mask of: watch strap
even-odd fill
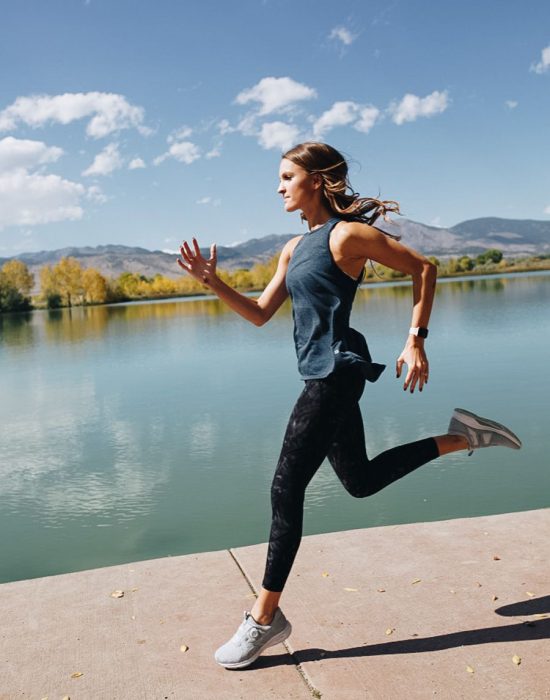
[[[429,333],[428,328],[422,327],[411,327],[409,330],[409,334],[410,334],[423,338],[427,338]]]

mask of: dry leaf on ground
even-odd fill
[[[351,592],[356,592],[359,590],[355,588],[346,587],[345,586],[343,590]]]
[[[110,594],[112,598],[122,598],[124,595],[124,591],[122,590],[115,590]]]
[[[417,578],[418,579],[414,579],[411,583],[412,586],[412,584],[416,584],[422,581],[420,580],[422,579]]]
[[[386,635],[391,635],[395,629],[396,628],[387,628],[385,632]]]
[[[517,656],[519,655],[514,655],[512,658],[513,663],[517,665],[520,665],[521,663],[521,657]]]
[[[535,593],[528,591],[526,591],[526,595],[530,597],[534,597],[535,595]]]
[[[498,596],[494,595],[493,594],[492,599],[493,603],[494,601],[498,600]]]
[[[76,672],[72,674],[71,673],[71,678],[78,678],[84,675],[82,672]]]
[[[473,667],[472,667],[468,665],[466,667],[467,672],[473,674],[475,672]]]
[[[502,558],[501,557],[497,555],[494,555],[493,558],[493,560],[498,561]]]
[[[329,575],[329,573],[327,572],[322,572],[321,576],[322,575],[324,577],[328,577]]]
[[[385,592],[385,589],[383,588],[379,588],[378,587],[377,592]]]
[[[180,646],[180,650],[181,652],[185,652],[190,648],[186,645],[184,644]]]

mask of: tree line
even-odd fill
[[[35,284],[35,278],[23,261],[8,260],[0,270],[0,312],[25,311],[34,308],[54,308],[110,303],[133,300],[163,298],[200,294],[209,289],[183,272],[180,278],[172,279],[159,274],[150,277],[137,273],[125,272],[115,278],[106,277],[95,268],[84,268],[74,257],[64,257],[56,265],[45,265],[40,270],[40,292],[31,297]],[[542,255],[529,258],[506,260],[499,249],[489,249],[475,257],[463,256],[440,260],[432,256],[428,258],[438,266],[438,275],[442,277],[462,274],[538,268],[547,266],[550,256]],[[263,290],[275,273],[279,257],[277,253],[264,264],[256,264],[250,269],[238,269],[231,272],[219,268],[218,274],[223,281],[235,288],[245,291]],[[366,263],[365,281],[390,280],[406,278],[405,274],[376,263],[372,264]]]
[[[35,277],[24,262],[17,260],[11,260],[5,263],[0,270],[0,312],[29,310],[33,308],[56,308],[119,302],[133,300],[172,297],[204,293],[208,288],[183,272],[180,278],[172,279],[159,274],[149,277],[140,273],[125,272],[115,278],[106,277],[98,270],[92,267],[85,268],[74,257],[64,257],[56,264],[43,266],[39,273],[40,292],[32,298],[31,293],[35,286]],[[245,290],[264,288],[275,273],[279,255],[275,256],[265,264],[256,264],[250,269],[238,269],[231,272],[219,268],[218,274],[228,285]]]

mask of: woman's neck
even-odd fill
[[[334,213],[324,207],[320,207],[314,211],[308,212],[304,212],[304,215],[307,221],[310,232],[311,231],[321,226],[334,216]]]

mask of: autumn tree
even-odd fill
[[[107,282],[104,276],[95,268],[88,268],[82,272],[82,287],[85,302],[91,304],[100,304],[106,302],[108,291]]]
[[[32,308],[30,296],[30,293],[34,284],[34,277],[29,271],[26,265],[18,260],[10,260],[3,265],[0,271],[0,312],[29,310],[28,309]]]
[[[83,271],[81,265],[75,258],[69,257],[63,257],[57,264],[52,267],[48,265],[44,266],[41,270],[41,293],[47,304],[51,308],[56,306],[65,305],[70,307],[75,303],[82,303],[83,297],[83,292],[82,279]]]
[[[14,259],[6,262],[2,267],[2,272],[5,282],[10,284],[18,290],[22,296],[29,297],[34,286],[34,276],[29,270],[26,264],[19,260]]]

